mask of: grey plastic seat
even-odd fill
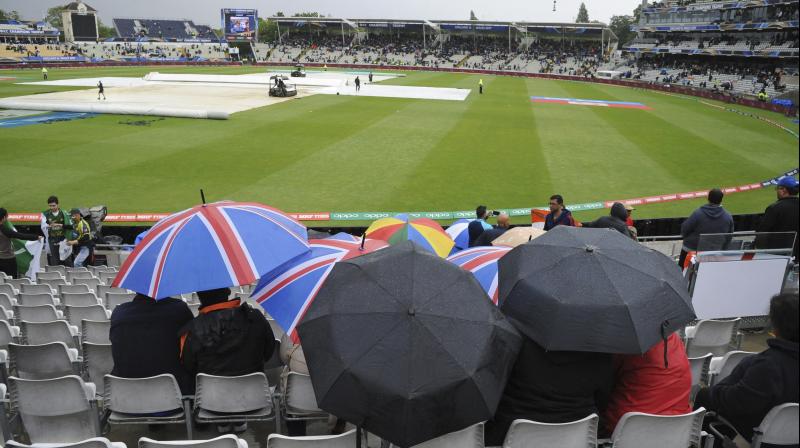
[[[77,279],[78,280],[92,279],[96,277],[87,269],[86,271],[80,270],[75,271],[67,268],[67,276],[66,274],[67,279],[71,284],[75,284]]]
[[[82,320],[93,320],[97,321],[108,320],[110,317],[106,310],[102,305],[97,304],[90,306],[64,306],[64,312],[65,318],[73,325],[74,325],[80,329]]]
[[[583,419],[573,422],[557,424],[543,423],[520,419],[515,420],[511,425],[504,441],[503,448],[527,448],[550,447],[571,448],[595,448],[597,444],[597,431],[599,418],[595,413]]]
[[[59,295],[62,295],[66,293],[87,293],[91,292],[89,286],[85,284],[70,284],[68,285],[59,285],[58,289],[59,291]]]
[[[49,265],[45,266],[45,272],[57,272],[61,273],[66,279],[66,267],[62,265],[56,265],[52,266]]]
[[[230,434],[207,440],[166,441],[158,441],[143,437],[138,440],[138,448],[248,448],[248,443],[244,440]]]
[[[710,364],[713,357],[712,353],[708,353],[703,356],[693,358],[689,358],[690,369],[692,378],[692,386],[709,386],[709,374]]]
[[[99,279],[93,277],[91,278],[76,278],[72,280],[71,284],[76,285],[85,285],[93,292],[97,291],[100,284]]]
[[[118,305],[132,301],[135,295],[134,293],[130,293],[126,292],[122,293],[114,292],[107,292],[105,296],[105,303],[107,310],[113,311]]]
[[[20,305],[14,307],[14,312],[15,316],[18,321],[39,322],[47,322],[55,320],[63,319],[63,314],[52,305],[32,306],[18,306]]]
[[[77,341],[78,331],[74,326],[70,326],[65,320],[57,320],[48,322],[34,322],[20,321],[20,327],[23,343],[27,345],[36,345],[47,344],[53,342],[62,342],[69,348],[78,349]]]
[[[702,422],[706,412],[705,408],[700,408],[691,413],[682,415],[663,416],[634,412],[625,413],[619,421],[612,435],[611,440],[613,448],[684,448],[692,446],[700,447]]]
[[[72,375],[79,375],[78,352],[74,349],[69,349],[67,345],[62,342],[53,342],[44,344],[32,345],[9,344],[9,374],[16,377],[26,379],[49,379]]]
[[[102,437],[96,437],[78,442],[64,443],[49,443],[45,446],[38,444],[27,445],[19,442],[12,441],[8,441],[6,445],[7,447],[18,448],[127,448],[126,444],[121,442],[114,442]]]
[[[97,291],[98,297],[104,298],[107,293],[121,293],[128,294],[131,292],[124,288],[113,287],[108,285],[100,285]]]
[[[87,293],[65,293],[61,295],[61,303],[65,306],[87,306],[102,305],[102,303],[94,293],[89,292]]]
[[[38,284],[45,280],[56,280],[60,279],[65,280],[65,276],[62,272],[54,271],[46,271],[42,272],[36,272],[36,280]]]
[[[0,283],[0,294],[4,294],[10,298],[15,299],[17,294],[19,293],[19,292],[16,287],[10,284],[6,283]]]
[[[130,378],[122,378],[106,374],[104,384],[104,393],[106,409],[110,412],[107,417],[107,422],[112,425],[119,424],[174,424],[185,423],[188,439],[192,439],[191,413],[188,402],[183,400],[178,384],[174,377],[168,374],[163,374],[154,377],[134,379]]]
[[[275,419],[272,394],[265,374],[261,372],[257,372],[248,375],[227,377],[202,374],[197,374],[194,410],[195,420],[199,423],[217,423],[251,421],[270,421]]]
[[[18,304],[24,306],[38,306],[49,305],[56,306],[60,305],[60,301],[53,297],[51,293],[30,293],[22,292],[18,294],[17,299]]]
[[[13,377],[9,379],[9,386],[12,410],[18,411],[24,427],[32,443],[54,443],[63,444],[71,442],[80,442],[99,435],[99,429],[96,409],[94,403],[94,387],[85,383],[77,376],[65,376],[53,379],[43,380],[22,379]]]
[[[698,357],[710,352],[715,356],[722,356],[729,351],[732,342],[737,332],[740,320],[740,318],[729,320],[700,320],[695,327],[686,327],[686,348],[688,357]]]
[[[46,294],[53,295],[57,291],[52,290],[49,285],[43,284],[21,284],[19,290],[20,293],[37,294]]]
[[[18,343],[20,334],[20,327],[10,325],[7,321],[0,321],[0,349],[6,350],[10,343]]]
[[[95,344],[110,344],[110,321],[108,320],[97,321],[85,319],[81,321],[81,341]]]
[[[754,435],[752,443],[752,448],[760,448],[765,444],[772,446],[795,446],[800,443],[800,435],[798,421],[800,418],[800,409],[798,403],[785,403],[771,409],[758,427],[754,429]]]
[[[96,385],[98,391],[102,393],[105,387],[104,382],[104,377],[112,372],[114,365],[111,344],[98,344],[86,342],[82,343],[83,363],[83,369],[90,381]]]
[[[484,423],[481,423],[467,427],[461,430],[452,432],[431,440],[413,446],[412,448],[484,448]],[[390,448],[397,448],[393,443]],[[531,445],[525,445],[526,447]],[[564,448],[568,448],[566,445]]]
[[[65,279],[63,278],[57,278],[59,279],[46,280],[48,279],[38,281],[40,284],[44,284],[48,285],[51,289],[55,291],[59,291],[59,286],[62,285],[66,285],[67,283]]]
[[[319,436],[291,437],[278,434],[270,434],[267,441],[267,448],[351,448],[356,446],[357,439],[355,430],[354,429],[339,435]]]
[[[741,351],[732,351],[727,353],[723,357],[717,358],[712,358],[710,368],[709,376],[710,378],[709,385],[712,386],[716,384],[730,375],[736,366],[744,359],[757,353],[753,352]]]
[[[281,396],[281,410],[283,419],[289,421],[319,420],[328,418],[328,414],[319,409],[311,380],[309,375],[289,371],[285,376],[284,384],[282,389],[284,392]]]
[[[7,279],[5,280],[5,284],[7,284],[19,291],[21,290],[21,285],[25,284],[29,285],[33,284],[30,279],[26,278],[18,278],[16,279]]]

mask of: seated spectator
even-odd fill
[[[475,242],[474,246],[491,246],[493,241],[499,237],[510,228],[510,216],[505,212],[501,212],[497,217],[497,225],[490,229],[483,232]]]
[[[114,367],[111,373],[116,376],[128,378],[144,378],[164,374],[172,374],[176,379],[184,395],[194,395],[194,382],[180,364],[179,330],[193,319],[193,315],[189,308],[182,300],[171,298],[162,299],[157,301],[145,295],[137,294],[131,302],[121,304],[115,308],[111,316],[110,337]]]
[[[559,225],[575,226],[576,223],[569,210],[565,208],[563,197],[557,194],[550,197],[549,207],[551,212],[545,216],[545,221],[544,230],[548,231]]]
[[[613,386],[613,367],[611,354],[585,352],[547,351],[527,337],[523,337],[523,344],[493,419],[486,423],[485,444],[489,446],[501,446],[512,422],[516,419],[527,419],[548,423],[563,423],[582,419],[593,413],[598,413],[605,407],[605,403]]]
[[[798,357],[799,326],[798,317],[798,293],[783,293],[775,296],[770,301],[769,319],[772,325],[774,338],[767,340],[768,349],[760,353],[743,359],[730,375],[712,387],[701,389],[698,393],[694,405],[695,409],[702,407],[714,412],[732,424],[736,432],[747,441],[751,441],[753,436],[753,428],[757,427],[772,408],[781,404],[791,402],[797,403],[800,398],[798,387],[800,380]]]
[[[601,217],[594,221],[581,223],[581,227],[594,228],[607,228],[616,230],[626,236],[631,238],[631,234],[626,223],[628,216],[628,212],[623,204],[616,201],[612,206],[609,215]]]
[[[612,434],[620,418],[627,412],[641,412],[660,415],[679,415],[691,412],[690,397],[692,380],[690,367],[683,343],[677,333],[673,333],[666,341],[660,341],[643,355],[614,355],[615,386],[603,415],[602,427],[608,435]]]
[[[199,316],[190,321],[181,331],[181,345],[180,356],[182,364],[190,375],[194,376],[199,373],[223,376],[239,376],[263,371],[265,362],[272,356],[276,343],[274,335],[264,315],[246,303],[240,305],[240,299],[228,300],[230,293],[229,287],[197,292],[200,301]],[[234,426],[235,433],[247,430],[246,422]],[[231,427],[219,425],[219,432],[228,432]]]

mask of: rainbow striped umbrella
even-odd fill
[[[299,342],[295,328],[313,302],[319,289],[328,277],[335,263],[362,255],[389,246],[385,241],[365,239],[363,242],[357,239],[346,240],[341,236],[337,238],[313,239],[308,241],[312,252],[276,275],[261,278],[251,294],[251,298],[260,304],[271,317],[275,319],[294,342]]]
[[[374,221],[366,231],[366,236],[372,239],[382,240],[394,245],[408,240],[416,243],[421,247],[444,258],[450,254],[455,243],[439,224],[430,219],[424,218],[410,220],[404,213],[390,218],[384,218]]]
[[[491,246],[482,246],[464,250],[447,258],[447,260],[472,273],[486,292],[489,297],[495,305],[498,303],[498,260],[513,248],[500,246],[495,247]]]

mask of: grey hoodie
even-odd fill
[[[711,204],[709,203],[695,210],[688,219],[683,222],[681,226],[681,234],[683,238],[683,249],[687,251],[706,250],[722,250],[726,248],[731,239],[731,236],[714,238],[710,237],[703,237],[703,247],[698,247],[701,234],[728,234],[734,232],[734,225],[732,216],[720,205]]]

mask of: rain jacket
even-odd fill
[[[779,200],[767,207],[758,227],[758,232],[798,232],[798,228],[800,204],[797,196],[790,196]],[[788,247],[791,243],[792,237],[777,235],[759,235],[756,240],[756,247],[760,249],[779,248]],[[795,257],[798,255],[798,239],[795,237],[793,253]]]
[[[594,221],[583,223],[582,226],[592,228],[608,228],[616,230],[626,236],[630,237],[631,235],[626,222],[628,214],[623,204],[619,203],[615,203],[612,207],[609,215],[601,217]]]
[[[547,423],[563,423],[582,419],[604,408],[613,384],[613,367],[611,355],[602,353],[553,351],[549,352],[527,337],[523,337],[523,344],[508,381],[494,418],[487,423],[485,441],[487,446],[501,446],[510,425],[516,419],[527,419]]]
[[[643,355],[614,355],[615,386],[603,416],[604,426],[608,434],[612,433],[620,418],[627,412],[642,412],[660,415],[677,415],[692,412],[689,402],[692,382],[690,366],[683,343],[677,333],[673,333],[667,340],[667,363],[665,367],[664,350],[664,342],[660,341]]]
[[[798,343],[780,339],[769,339],[767,343],[769,348],[763,352],[743,359],[730,375],[712,387],[701,389],[697,395],[694,404],[695,408],[702,407],[715,412],[732,424],[739,433],[748,440],[752,440],[754,428],[758,426],[772,407],[789,402],[797,403],[799,398],[798,384],[800,379],[798,360]]]
[[[721,250],[725,248],[731,240],[731,236],[715,238],[705,237],[703,247],[698,247],[701,234],[726,234],[733,233],[734,229],[733,217],[721,206],[713,204],[706,204],[694,211],[690,217],[683,222],[681,226],[681,234],[683,238],[683,248],[685,251],[708,250]]]
[[[564,208],[557,220],[552,212],[547,214],[545,218],[544,230],[548,231],[559,225],[574,226],[576,225],[575,221],[571,213],[568,209]]]
[[[188,372],[193,376],[199,373],[226,376],[237,376],[263,371],[265,362],[271,357],[276,343],[273,333],[266,319],[262,314],[245,303],[240,306],[238,299],[214,304],[200,309],[200,315],[187,324],[182,331],[181,361]]]

